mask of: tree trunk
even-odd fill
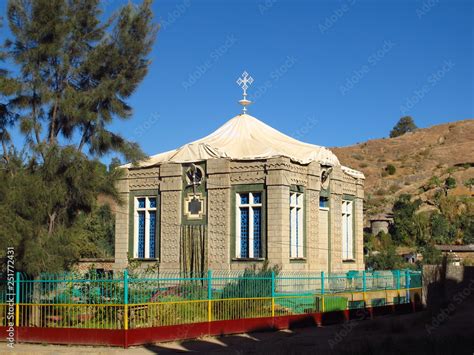
[[[53,213],[49,215],[49,222],[48,231],[48,235],[51,235],[53,233],[55,224],[55,220],[57,215],[56,212],[53,212]]]
[[[36,327],[42,327],[41,320],[41,306],[37,305],[41,303],[41,282],[36,282],[40,280],[39,276],[34,277],[35,282],[32,283],[32,290],[29,290],[32,292],[31,299],[31,304],[29,322],[29,326]]]

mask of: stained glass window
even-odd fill
[[[254,218],[253,219],[253,224],[254,244],[254,254],[253,256],[257,258],[262,256],[261,255],[261,208],[257,207],[253,209]]]
[[[241,193],[237,194],[236,202],[237,204],[237,220],[239,221],[237,227],[237,247],[236,256],[239,258],[262,258],[262,192],[250,192],[248,193]]]
[[[258,204],[262,203],[261,202],[261,193],[253,193],[253,203]]]
[[[135,221],[136,225],[135,230],[135,248],[134,257],[141,258],[156,258],[156,240],[157,218],[157,197],[138,197],[136,200],[136,217]]]
[[[145,212],[143,211],[139,211],[138,214],[138,257],[140,258],[144,258],[145,256],[145,230],[146,232],[145,225],[146,221],[145,220]]]
[[[241,218],[240,225],[240,229],[241,251],[241,257],[244,258],[248,258],[249,256],[249,233],[248,229],[249,225],[249,209],[247,208],[241,208],[240,211]]]
[[[149,241],[150,239],[149,248],[149,257],[151,258],[155,258],[155,253],[156,233],[156,211],[150,211],[149,214],[150,223],[149,228]]]

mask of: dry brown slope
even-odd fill
[[[437,176],[444,180],[450,173],[457,181],[461,193],[470,194],[469,190],[463,185],[466,180],[474,177],[474,120],[470,119],[435,126],[418,130],[396,138],[376,139],[352,146],[335,148],[331,149],[338,157],[342,164],[363,171],[366,176],[366,196],[371,200],[377,199],[386,211],[390,209],[391,204],[396,196],[402,193],[408,193],[422,196],[423,192],[419,189],[433,176]],[[390,163],[396,167],[395,175],[388,175],[384,170]]]

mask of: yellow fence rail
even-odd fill
[[[409,289],[368,291],[364,292],[347,292],[325,295],[324,298],[321,294],[304,296],[298,295],[292,295],[269,297],[238,298],[226,299],[171,301],[128,304],[18,304],[19,315],[18,319],[18,326],[25,327],[115,329],[129,329],[189,324],[209,321],[282,316],[322,312],[338,311],[342,310],[417,302],[421,297],[422,288],[411,288]],[[7,304],[0,304],[0,326],[7,326]],[[400,293],[409,294],[409,299],[399,297]]]

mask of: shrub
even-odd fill
[[[456,179],[450,176],[445,180],[445,185],[446,189],[452,189],[456,187]]]
[[[467,181],[465,181],[464,185],[469,188],[472,188],[474,185],[474,178],[472,178],[468,179]]]
[[[398,191],[399,190],[399,186],[397,185],[391,185],[389,189],[389,193],[390,191],[392,194]]]
[[[256,316],[261,313],[261,309],[266,300],[251,299],[254,298],[270,298],[272,295],[272,285],[271,276],[273,271],[277,276],[280,271],[278,266],[269,267],[267,261],[260,270],[254,269],[246,269],[243,275],[234,282],[227,284],[223,289],[219,298],[224,301],[214,302],[214,312],[216,319],[222,320],[234,318],[237,314],[239,318],[247,318]],[[224,299],[234,299],[230,301]]]
[[[442,185],[441,180],[436,176],[432,176],[429,180],[425,186],[424,184],[424,190],[427,191],[434,188],[439,187]]]
[[[385,169],[386,172],[390,175],[394,175],[396,172],[396,167],[394,165],[390,164],[388,164]]]
[[[417,127],[412,117],[408,116],[405,116],[400,119],[391,131],[390,134],[390,138],[392,138],[400,136],[408,132],[411,132],[418,128]]]

